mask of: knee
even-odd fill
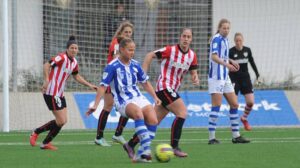
[[[187,115],[187,111],[185,110],[180,112],[175,116],[181,118],[186,119]]]
[[[250,108],[252,108],[254,104],[253,102],[248,102],[246,105]]]
[[[67,119],[63,119],[61,120],[56,120],[56,122],[57,126],[62,127],[67,123]]]
[[[238,103],[233,103],[233,105],[232,103],[230,107],[233,109],[238,109],[239,105]]]

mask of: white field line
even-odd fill
[[[66,136],[70,136],[79,135],[77,136],[84,135],[96,135],[96,130],[94,131],[89,130],[80,132],[72,132],[68,130],[65,131],[58,134],[61,135]],[[0,133],[0,137],[9,137],[20,136],[24,136],[30,135],[30,132],[18,132],[14,133]],[[186,129],[188,130],[183,130],[183,134],[208,134],[208,131],[203,129],[199,129],[195,128],[194,130]],[[265,130],[261,130],[257,129],[259,130],[252,130],[251,133],[256,133],[279,132],[286,132],[290,130],[288,129],[280,129],[274,130],[276,129]],[[170,130],[159,130],[159,134],[170,134]],[[218,133],[228,133],[232,131],[228,128],[228,130],[217,130]],[[133,133],[134,131],[127,130],[122,134],[127,135],[133,135]],[[110,130],[108,130],[104,132],[106,133],[104,134],[110,135],[114,134],[114,131]],[[241,130],[241,132],[245,132],[246,131]]]
[[[251,138],[251,143],[300,143],[300,137],[288,137],[286,138]],[[92,141],[54,141],[53,144],[62,146],[69,145],[85,145],[94,144],[94,142]],[[203,144],[203,143],[207,144],[208,140],[206,139],[181,139],[181,141],[179,142],[186,144]],[[0,146],[30,146],[29,143],[30,142],[0,142]],[[168,143],[169,141],[169,139],[161,139],[157,140],[154,140],[154,143],[161,143],[163,142]],[[231,139],[227,139],[226,138],[222,139],[219,139],[221,142],[227,144],[227,143],[231,143]],[[112,143],[112,141],[107,141],[110,143]]]

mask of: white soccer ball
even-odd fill
[[[156,146],[155,155],[155,156],[157,160],[157,161],[162,162],[169,162],[172,157],[174,157],[174,155],[173,148],[168,144],[160,144]]]

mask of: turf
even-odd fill
[[[160,163],[154,160],[151,164],[131,163],[121,145],[115,144],[111,147],[101,147],[94,144],[93,140],[95,137],[95,130],[66,131],[62,131],[52,143],[60,149],[56,151],[48,151],[40,150],[39,147],[31,147],[28,141],[30,132],[20,132],[0,133],[0,168],[16,168],[20,167],[25,168],[82,168],[128,168],[140,167],[157,168],[234,168],[280,168],[284,167],[295,168],[299,168],[300,134],[300,128],[254,128],[254,130],[249,132],[241,132],[243,135],[251,140],[251,144],[231,144],[231,134],[229,128],[217,129],[217,135],[222,144],[217,145],[207,145],[207,138],[208,134],[206,129],[200,128],[184,129],[179,147],[190,155],[186,158],[173,158],[169,163]],[[153,143],[153,147],[159,143],[169,143],[170,130],[166,129],[158,129],[157,136]],[[124,136],[128,139],[132,134],[134,130],[126,130]],[[112,137],[113,132],[108,130],[105,134],[107,141]],[[43,133],[39,138],[38,143],[40,143],[45,135]]]

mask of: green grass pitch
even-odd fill
[[[281,168],[285,167],[292,168],[299,168],[300,160],[300,128],[255,128],[249,132],[241,131],[242,135],[252,140],[250,144],[231,144],[231,133],[229,128],[217,129],[217,137],[222,143],[218,145],[208,145],[207,141],[208,134],[207,129],[201,128],[194,128],[192,129],[183,129],[183,132],[180,143],[180,147],[190,155],[186,158],[173,158],[169,163],[159,163],[154,158],[153,163],[132,163],[127,156],[121,145],[113,143],[112,147],[101,147],[94,144],[93,141],[95,137],[95,130],[68,131],[64,130],[59,134],[53,142],[59,149],[56,151],[44,151],[39,149],[39,147],[31,147],[29,144],[29,136],[30,132],[20,132],[0,133],[0,168],[128,168],[142,167],[153,168],[249,168]],[[158,129],[157,136],[152,144],[153,148],[159,143],[169,143],[170,129]],[[113,134],[112,130],[105,131],[105,138],[110,141]],[[126,130],[123,134],[127,140],[133,133],[133,130]],[[39,145],[46,134],[44,133],[39,137],[38,141]]]

